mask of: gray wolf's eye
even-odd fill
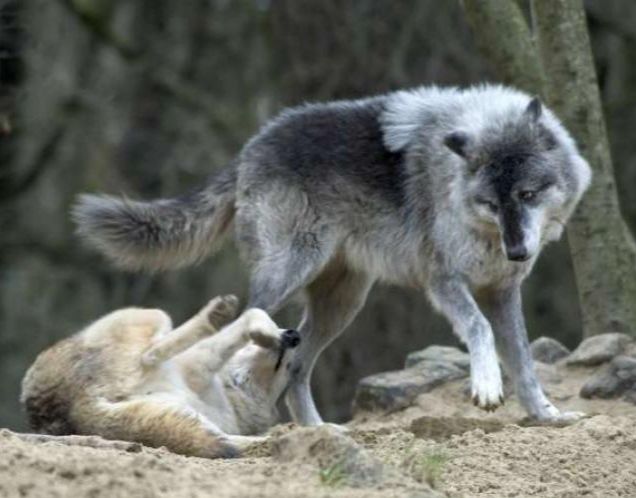
[[[485,198],[479,196],[475,198],[475,202],[480,205],[487,207],[487,208],[495,214],[498,210],[498,206],[493,202]]]
[[[523,191],[519,192],[519,197],[523,202],[532,201],[536,196],[536,191],[531,191],[527,190],[529,191]]]

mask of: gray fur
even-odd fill
[[[165,200],[143,206],[164,209],[163,218],[155,223],[163,237],[146,237],[141,215],[131,225],[122,212],[108,218],[117,204],[92,210],[86,208],[97,203],[95,197],[86,198],[75,212],[81,228],[108,256],[126,265],[160,267],[198,259],[226,224],[217,221],[216,209],[222,204],[235,211],[236,237],[241,254],[251,265],[250,305],[274,312],[296,291],[306,289],[309,300],[300,330],[305,337],[295,357],[287,400],[296,421],[308,424],[322,423],[309,392],[309,378],[317,356],[355,316],[373,282],[379,280],[426,289],[435,307],[449,319],[457,335],[467,343],[471,358],[472,391],[476,405],[492,410],[502,402],[501,378],[495,350],[497,344],[507,367],[518,373],[517,388],[524,406],[533,417],[552,420],[564,417],[545,398],[534,375],[519,301],[501,295],[516,296],[544,244],[560,237],[564,224],[590,182],[590,169],[559,120],[535,98],[502,86],[479,86],[466,89],[429,87],[362,100],[310,105],[282,112],[245,145],[234,168],[220,181],[215,180],[178,214],[179,204],[164,210]],[[478,303],[491,302],[491,315],[487,318]]]
[[[220,244],[221,237],[234,216],[234,194],[226,187],[235,183],[235,171],[227,170],[208,188],[192,192],[178,198],[143,202],[120,199],[104,195],[81,195],[72,210],[72,216],[78,227],[78,233],[91,245],[103,253],[121,268],[155,270],[180,267],[198,262]]]

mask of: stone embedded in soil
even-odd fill
[[[577,366],[595,366],[609,361],[613,358],[624,353],[629,348],[633,341],[631,337],[625,334],[619,333],[610,333],[590,337],[584,340],[572,353],[566,360],[566,365]]]
[[[621,355],[614,358],[607,366],[596,373],[585,383],[580,392],[580,396],[584,398],[603,398],[605,399],[614,398],[625,395],[626,400],[636,403],[636,358]]]
[[[320,471],[325,483],[333,485],[344,484],[354,487],[376,486],[385,480],[390,470],[379,460],[348,436],[337,429],[324,424],[324,426],[299,428],[278,437],[274,437],[270,444],[271,453],[274,458],[285,463],[301,463],[315,465]]]
[[[405,369],[426,361],[447,362],[465,370],[469,370],[470,362],[468,354],[454,347],[446,346],[433,345],[422,350],[413,352],[408,355],[405,364]]]
[[[485,433],[489,433],[499,431],[503,429],[505,424],[499,420],[480,418],[448,417],[437,417],[423,416],[415,419],[411,422],[409,429],[416,437],[424,439],[431,439],[439,442],[450,438],[451,436],[460,434],[477,429],[481,429]]]
[[[467,371],[448,361],[440,361],[424,360],[407,369],[398,371],[386,372],[364,378],[358,383],[353,404],[353,411],[393,411],[405,408],[412,404],[418,395],[425,393],[448,381],[464,378],[468,375]]]
[[[561,359],[569,355],[570,351],[562,344],[558,341],[552,338],[544,336],[537,339],[531,343],[531,349],[533,358],[538,361],[548,364],[552,364]]]

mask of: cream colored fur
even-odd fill
[[[151,446],[163,446],[182,454],[211,458],[236,456],[240,449],[260,439],[252,435],[265,432],[277,419],[276,403],[287,385],[287,353],[283,353],[282,368],[275,369],[281,350],[282,332],[264,311],[252,308],[236,318],[238,302],[234,296],[216,297],[192,318],[174,330],[170,317],[161,310],[129,308],[115,311],[101,318],[82,331],[56,344],[39,355],[23,379],[21,398],[33,428],[40,432],[56,435],[79,434],[96,434],[105,438],[135,441]]]

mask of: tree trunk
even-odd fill
[[[463,5],[468,21],[475,35],[477,44],[480,50],[494,66],[500,78],[507,84],[513,84],[526,92],[535,93],[541,93],[544,83],[544,75],[539,58],[535,49],[530,30],[519,5],[513,1],[503,0],[486,1],[480,0],[463,0]]]
[[[594,180],[569,224],[567,231],[583,313],[584,336],[614,331],[636,334],[636,246],[621,216],[614,176],[614,172],[583,6],[581,0],[534,0],[533,5],[537,25],[539,53],[547,75],[545,98],[575,137],[594,171]]]
[[[573,134],[594,172],[593,184],[583,198],[567,229],[568,240],[575,271],[582,315],[584,336],[616,331],[636,335],[636,246],[621,216],[608,141],[583,6],[580,0],[531,0],[537,33],[537,49],[519,7],[513,0],[465,0],[464,5],[468,19],[485,53],[495,65],[501,77],[527,90],[542,94],[547,102]],[[543,76],[536,76],[537,68],[543,68]],[[500,29],[508,23],[508,28]]]

